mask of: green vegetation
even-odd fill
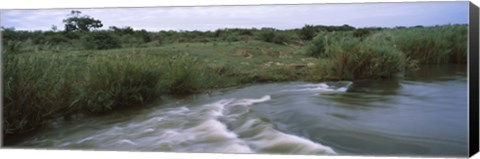
[[[403,53],[394,48],[394,44],[389,40],[389,36],[381,35],[375,35],[361,41],[359,38],[346,37],[342,36],[338,37],[328,37],[324,39],[330,39],[333,41],[326,43],[325,48],[324,56],[332,61],[327,68],[331,68],[330,75],[334,75],[335,78],[344,79],[364,79],[387,78],[392,78],[395,74],[403,72],[406,66],[406,62]]]
[[[109,30],[90,30],[101,26],[101,22],[87,16],[79,16],[80,13],[72,12],[71,20],[66,20],[65,31],[16,31],[12,29],[2,29],[3,83],[3,116],[4,134],[8,135],[27,132],[43,125],[49,120],[78,113],[95,115],[122,108],[129,108],[143,105],[161,96],[198,93],[215,89],[254,83],[282,81],[311,81],[392,78],[407,71],[412,71],[424,64],[467,63],[467,25],[450,25],[430,27],[390,28],[361,28],[357,29],[347,25],[339,26],[321,26],[307,25],[300,29],[280,30],[270,28],[254,29],[219,29],[215,31],[168,31],[150,32],[129,27],[120,28],[112,26]],[[73,20],[80,21],[86,20],[83,26],[69,26]]]
[[[78,109],[75,87],[76,81],[74,71],[72,66],[68,59],[56,55],[40,56],[9,55],[4,53],[3,78],[3,116],[4,134],[8,134],[30,130],[42,124],[46,120],[74,112]]]
[[[397,39],[396,45],[407,57],[414,60],[418,60],[419,63],[431,64],[452,63],[466,63],[467,57],[467,45],[468,27],[461,25],[445,25],[447,26],[433,27],[418,27],[401,30],[393,30],[391,31]]]
[[[72,11],[68,18],[63,20],[63,21],[65,24],[65,32],[87,32],[91,30],[93,28],[99,28],[103,26],[103,25],[100,20],[95,19],[88,16],[83,16],[79,15],[82,13],[79,11],[74,11],[76,10]]]
[[[96,31],[88,33],[86,36],[83,37],[81,42],[85,48],[85,49],[92,50],[100,50],[107,49],[120,48],[120,41],[118,37],[107,32],[103,31]]]
[[[116,55],[108,56],[96,56],[85,60],[87,61],[85,72],[83,76],[84,78],[78,86],[81,96],[81,102],[83,106],[85,106],[87,111],[96,113],[103,112],[120,107],[133,106],[147,101],[160,94],[162,87],[160,80],[165,77],[162,73],[164,70],[160,62],[154,61],[155,59],[141,55],[134,54],[136,55],[120,56]]]
[[[458,63],[466,63],[467,57],[467,27],[464,25],[445,25],[447,26],[425,27],[416,27],[405,29],[389,29],[367,28],[358,29],[354,31],[325,33],[318,34],[311,42],[306,51],[307,55],[331,60],[329,65],[324,65],[328,71],[325,73],[335,79],[355,79],[390,78],[407,70],[415,70],[419,64],[435,64]]]

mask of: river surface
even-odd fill
[[[467,156],[467,75],[465,66],[449,65],[447,66],[425,66],[419,71],[408,74],[402,79],[397,80],[359,81],[346,81],[317,83],[295,82],[253,85],[216,91],[210,94],[202,94],[175,99],[167,98],[156,104],[137,110],[119,111],[102,117],[87,117],[79,120],[54,122],[51,126],[19,141],[8,147],[101,150],[125,150],[148,151],[238,153],[299,154],[333,155],[434,156]]]

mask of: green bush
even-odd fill
[[[340,41],[336,41],[327,46],[327,57],[333,61],[333,69],[339,79],[366,79],[389,78],[393,77],[395,74],[403,72],[406,66],[405,58],[402,52],[394,48],[392,43],[388,43],[386,39],[379,39],[379,41],[360,41],[360,39],[354,38],[347,38]]]
[[[120,41],[118,37],[111,33],[106,31],[93,31],[95,32],[90,32],[85,35],[86,36],[82,38],[82,43],[85,48],[90,50],[95,49],[100,50],[107,49],[120,48]]]
[[[284,45],[289,42],[292,38],[288,33],[277,33],[272,40],[273,43]]]
[[[238,36],[234,35],[228,35],[225,39],[225,41],[230,42],[234,42],[239,41],[239,40]]]
[[[56,45],[69,42],[69,39],[64,36],[63,36],[59,34],[55,34],[55,35],[48,36],[46,40],[48,42],[52,44]]]
[[[146,30],[142,29],[143,30],[135,31],[135,35],[143,40],[144,43],[147,43],[151,41],[152,39],[150,36],[150,35]]]
[[[93,113],[99,113],[121,107],[134,106],[148,101],[155,97],[159,96],[164,86],[160,85],[161,78],[164,78],[164,67],[158,58],[141,54],[133,54],[135,55],[123,56],[117,56],[95,57],[88,60],[87,71],[84,82],[82,85],[82,100],[87,108],[87,111]]]
[[[353,31],[353,33],[352,33],[354,37],[361,38],[363,39],[365,37],[371,33],[370,30],[366,29],[355,29],[357,30]]]
[[[272,29],[263,29],[259,32],[258,36],[259,40],[267,42],[273,42],[273,40],[275,37],[275,31]]]
[[[304,40],[312,40],[315,36],[317,32],[317,29],[312,25],[304,25],[306,26],[302,27],[299,33],[300,34],[300,38]]]
[[[309,56],[316,57],[321,57],[325,55],[326,48],[328,37],[326,34],[319,34],[311,41],[306,50],[306,54]]]

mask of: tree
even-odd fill
[[[81,16],[81,12],[79,11],[72,10],[68,18],[63,20],[63,21],[65,24],[65,32],[87,32],[91,30],[89,29],[95,28],[99,28],[103,26],[103,25],[100,20],[95,19],[87,15]]]
[[[312,25],[305,25],[300,31],[300,37],[304,40],[312,40],[315,36],[317,32],[317,29]]]
[[[51,29],[52,32],[56,32],[58,30],[57,26],[53,25],[52,24]]]
[[[133,29],[134,28],[129,27],[119,28],[115,26],[110,26],[110,28],[109,26],[110,30],[114,30],[112,31],[117,34],[122,35],[130,34],[130,35],[135,33]]]

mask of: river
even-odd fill
[[[467,156],[467,71],[464,65],[446,65],[444,66],[425,66],[419,71],[407,74],[403,79],[394,80],[325,82],[321,83],[293,82],[252,85],[215,91],[209,94],[201,94],[179,98],[166,98],[157,103],[138,110],[119,111],[99,117],[87,117],[79,120],[54,122],[48,127],[7,147],[100,150],[125,150],[148,151],[190,152],[245,153],[290,154],[344,155],[421,156]]]

